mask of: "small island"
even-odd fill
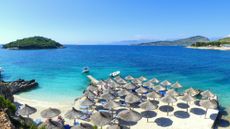
[[[230,50],[230,37],[225,37],[227,38],[223,38],[215,41],[203,42],[197,42],[193,44],[190,46],[188,47],[190,48],[205,49],[221,50]]]
[[[21,39],[8,43],[2,46],[4,47],[2,48],[14,50],[23,49],[50,49],[63,48],[63,45],[51,39],[40,36],[35,36],[33,37],[32,37]]]

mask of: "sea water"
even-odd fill
[[[82,68],[86,66],[90,67],[90,74],[98,79],[107,79],[110,73],[118,70],[121,71],[121,76],[132,75],[136,77],[143,75],[150,79],[155,77],[162,81],[167,79],[171,82],[179,81],[183,85],[184,89],[192,87],[204,90],[208,89],[218,95],[221,105],[228,108],[230,105],[230,51],[206,50],[191,49],[182,47],[156,46],[80,46],[68,45],[63,49],[35,50],[12,50],[0,49],[0,66],[4,68],[3,79],[6,81],[12,81],[20,78],[28,80],[30,79],[34,79],[39,83],[39,87],[33,90],[26,92],[20,94],[20,97],[41,101],[56,102],[62,103],[63,102],[71,101],[80,96],[89,83],[89,81],[84,73],[82,75]]]

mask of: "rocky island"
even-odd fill
[[[4,47],[2,48],[14,50],[21,49],[50,49],[63,48],[63,45],[51,39],[40,36],[35,36],[33,37],[32,37],[21,39],[8,43],[2,46]]]

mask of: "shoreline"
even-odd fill
[[[197,47],[187,46],[189,47],[185,47],[191,49],[196,49],[209,50],[217,50],[226,51],[230,51],[230,47]]]

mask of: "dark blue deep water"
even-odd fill
[[[180,47],[159,47],[123,46],[67,46],[63,49],[47,50],[8,50],[0,49],[0,66],[4,68],[4,80],[14,80],[19,78],[28,79],[36,79],[40,85],[37,89],[21,94],[21,96],[30,99],[49,101],[71,101],[82,94],[82,92],[86,87],[88,83],[86,76],[81,74],[82,67],[87,66],[91,67],[91,74],[97,78],[107,78],[110,73],[117,70],[120,70],[123,76],[130,74],[136,77],[143,75],[149,78],[156,77],[162,80],[167,79],[172,82],[178,81],[186,88],[193,87],[201,89],[209,89],[219,96],[221,104],[226,107],[230,107],[230,51],[205,50],[191,49]]]

